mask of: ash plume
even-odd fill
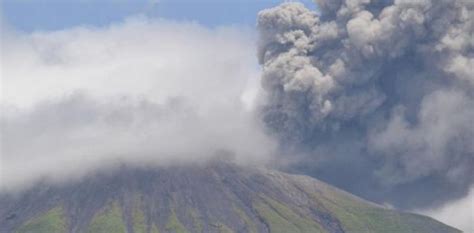
[[[263,68],[262,83],[267,98],[261,109],[261,115],[268,129],[280,139],[282,150],[290,154],[303,154],[286,160],[294,160],[293,169],[312,174],[329,182],[372,200],[392,203],[399,207],[410,208],[431,206],[466,195],[474,180],[474,36],[474,1],[432,0],[409,1],[405,0],[382,0],[338,1],[322,0],[317,2],[321,12],[310,11],[301,3],[287,3],[260,12],[257,23],[259,32],[258,59]]]

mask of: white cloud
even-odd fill
[[[161,164],[178,161],[197,162],[208,159],[223,151],[232,154],[237,162],[252,163],[265,161],[269,158],[274,144],[264,133],[254,118],[253,110],[259,90],[258,80],[259,72],[254,52],[252,33],[241,28],[223,28],[209,29],[192,23],[174,22],[137,17],[103,28],[78,27],[61,31],[24,34],[9,31],[8,35],[2,36],[2,80],[3,90],[1,104],[2,177],[0,187],[9,188],[20,187],[44,176],[54,180],[85,173],[95,168],[118,163]]]
[[[3,43],[2,62],[5,88],[4,102],[24,106],[28,106],[42,99],[53,97],[79,89],[84,89],[97,97],[120,94],[144,95],[154,100],[161,101],[168,96],[175,95],[193,97],[197,95],[204,100],[215,100],[215,96],[234,96],[240,94],[247,78],[258,78],[252,40],[242,29],[230,28],[220,28],[213,30],[191,23],[180,23],[165,21],[151,21],[146,18],[132,18],[121,24],[116,24],[106,28],[88,28],[82,27],[54,32],[40,32],[12,37],[7,37]]]
[[[474,186],[470,191],[468,195],[463,198],[446,204],[441,207],[433,209],[418,211],[422,214],[425,214],[457,228],[461,230],[465,233],[474,233]]]

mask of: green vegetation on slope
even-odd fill
[[[286,233],[290,232],[297,233],[321,233],[325,231],[315,222],[302,216],[300,216],[288,207],[268,197],[262,196],[264,200],[263,202],[256,202],[254,206],[258,213],[263,219],[269,227],[272,233]]]
[[[126,227],[123,221],[122,210],[117,200],[109,205],[103,210],[94,217],[91,222],[87,231],[89,233],[126,233]]]
[[[258,202],[260,203],[256,203],[254,207],[258,213],[263,219],[268,226],[271,233],[278,233],[299,232],[299,230],[296,226],[285,219],[281,216],[275,211],[263,202]]]
[[[134,233],[147,233],[146,229],[147,225],[146,224],[145,215],[142,209],[142,204],[139,198],[135,198],[133,207],[132,212],[132,217],[133,229]]]
[[[21,227],[15,233],[65,233],[67,230],[66,221],[64,216],[64,212],[62,207],[56,207],[39,216],[28,221]]]
[[[264,198],[268,204],[269,203],[272,208],[276,210],[279,214],[287,219],[298,227],[302,233],[313,233],[324,232],[323,228],[313,220],[297,214],[292,210],[288,207],[270,198],[266,197],[264,197]]]
[[[314,194],[316,200],[322,202],[323,204],[330,212],[334,216],[339,220],[344,230],[349,233],[377,233],[381,232],[394,233],[456,233],[461,232],[459,231],[429,218],[413,214],[401,213],[387,209],[380,208],[364,204],[347,198],[345,199],[340,196],[331,196],[331,198]]]
[[[159,233],[159,231],[156,225],[154,223],[151,228],[150,233]]]
[[[203,224],[201,219],[198,213],[195,209],[191,209],[190,208],[189,213],[192,219],[193,223],[194,232],[202,233],[203,231]]]
[[[234,205],[233,204],[233,209],[239,216],[244,222],[246,224],[248,233],[256,233],[258,232],[257,227],[254,221],[251,220],[243,210],[239,208]]]
[[[171,214],[166,225],[166,230],[169,231],[176,233],[188,233],[187,229],[185,227],[179,220],[173,208],[171,211]]]
[[[191,201],[212,202],[216,200],[227,205],[215,205],[215,203],[200,203],[192,209],[188,202],[187,190],[184,196],[176,192],[166,195],[171,191],[165,186],[156,185],[156,189],[145,190],[125,189],[118,189],[102,193],[102,186],[93,187],[87,192],[100,194],[96,200],[95,195],[79,197],[69,205],[69,194],[63,198],[52,195],[53,199],[30,198],[42,202],[37,204],[28,202],[11,205],[23,207],[17,211],[8,209],[2,212],[17,215],[13,220],[7,219],[8,215],[1,218],[6,220],[0,223],[0,232],[17,233],[67,233],[69,229],[77,229],[82,233],[125,233],[129,230],[134,233],[203,233],[209,231],[224,233],[243,232],[256,233],[266,227],[273,233],[328,233],[343,229],[345,233],[459,233],[459,231],[427,217],[387,209],[361,199],[327,185],[311,181],[311,179],[298,176],[275,176],[270,180],[258,181],[263,187],[255,187],[246,184],[247,180],[242,181],[242,187],[238,186],[240,182],[219,182],[219,185],[237,185],[228,191],[243,196],[236,198],[228,193],[208,199],[201,199],[199,194]],[[190,188],[191,193],[206,194],[222,190],[220,186],[215,191],[186,185],[194,179],[177,179],[179,187]],[[98,209],[90,205],[81,206],[76,204],[87,201],[93,204],[101,203],[107,196],[109,201]],[[56,203],[52,209],[41,208],[42,203],[52,203]],[[148,173],[145,177],[139,176],[140,180],[154,181]],[[68,219],[68,213],[79,213],[70,217],[79,219]],[[35,211],[27,216],[20,216],[27,211]],[[199,178],[195,182],[209,182],[208,180]],[[117,190],[126,190],[121,193],[116,193]],[[304,207],[296,203],[305,203]],[[161,203],[168,204],[161,207]],[[18,220],[25,220],[21,224]]]

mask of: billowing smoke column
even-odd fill
[[[293,167],[311,174],[370,199],[394,204],[400,207],[412,208],[438,204],[449,199],[464,196],[474,180],[474,0],[398,0],[394,1],[374,0],[322,0],[317,2],[321,13],[312,12],[299,3],[286,3],[259,13],[258,28],[260,35],[258,58],[263,67],[262,84],[268,98],[262,109],[263,118],[270,131],[281,139],[283,150],[293,154],[305,154]]]

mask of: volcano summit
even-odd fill
[[[92,174],[78,181],[55,185],[39,185],[16,196],[2,196],[0,200],[0,232],[19,233],[144,233],[171,232],[180,233],[189,232],[255,233],[260,232],[283,233],[360,233],[379,232],[402,233],[455,233],[459,231],[427,217],[415,214],[398,212],[364,200],[313,178],[254,167],[244,167],[222,162],[216,162],[205,165],[152,168],[131,168],[125,167],[104,173]]]

